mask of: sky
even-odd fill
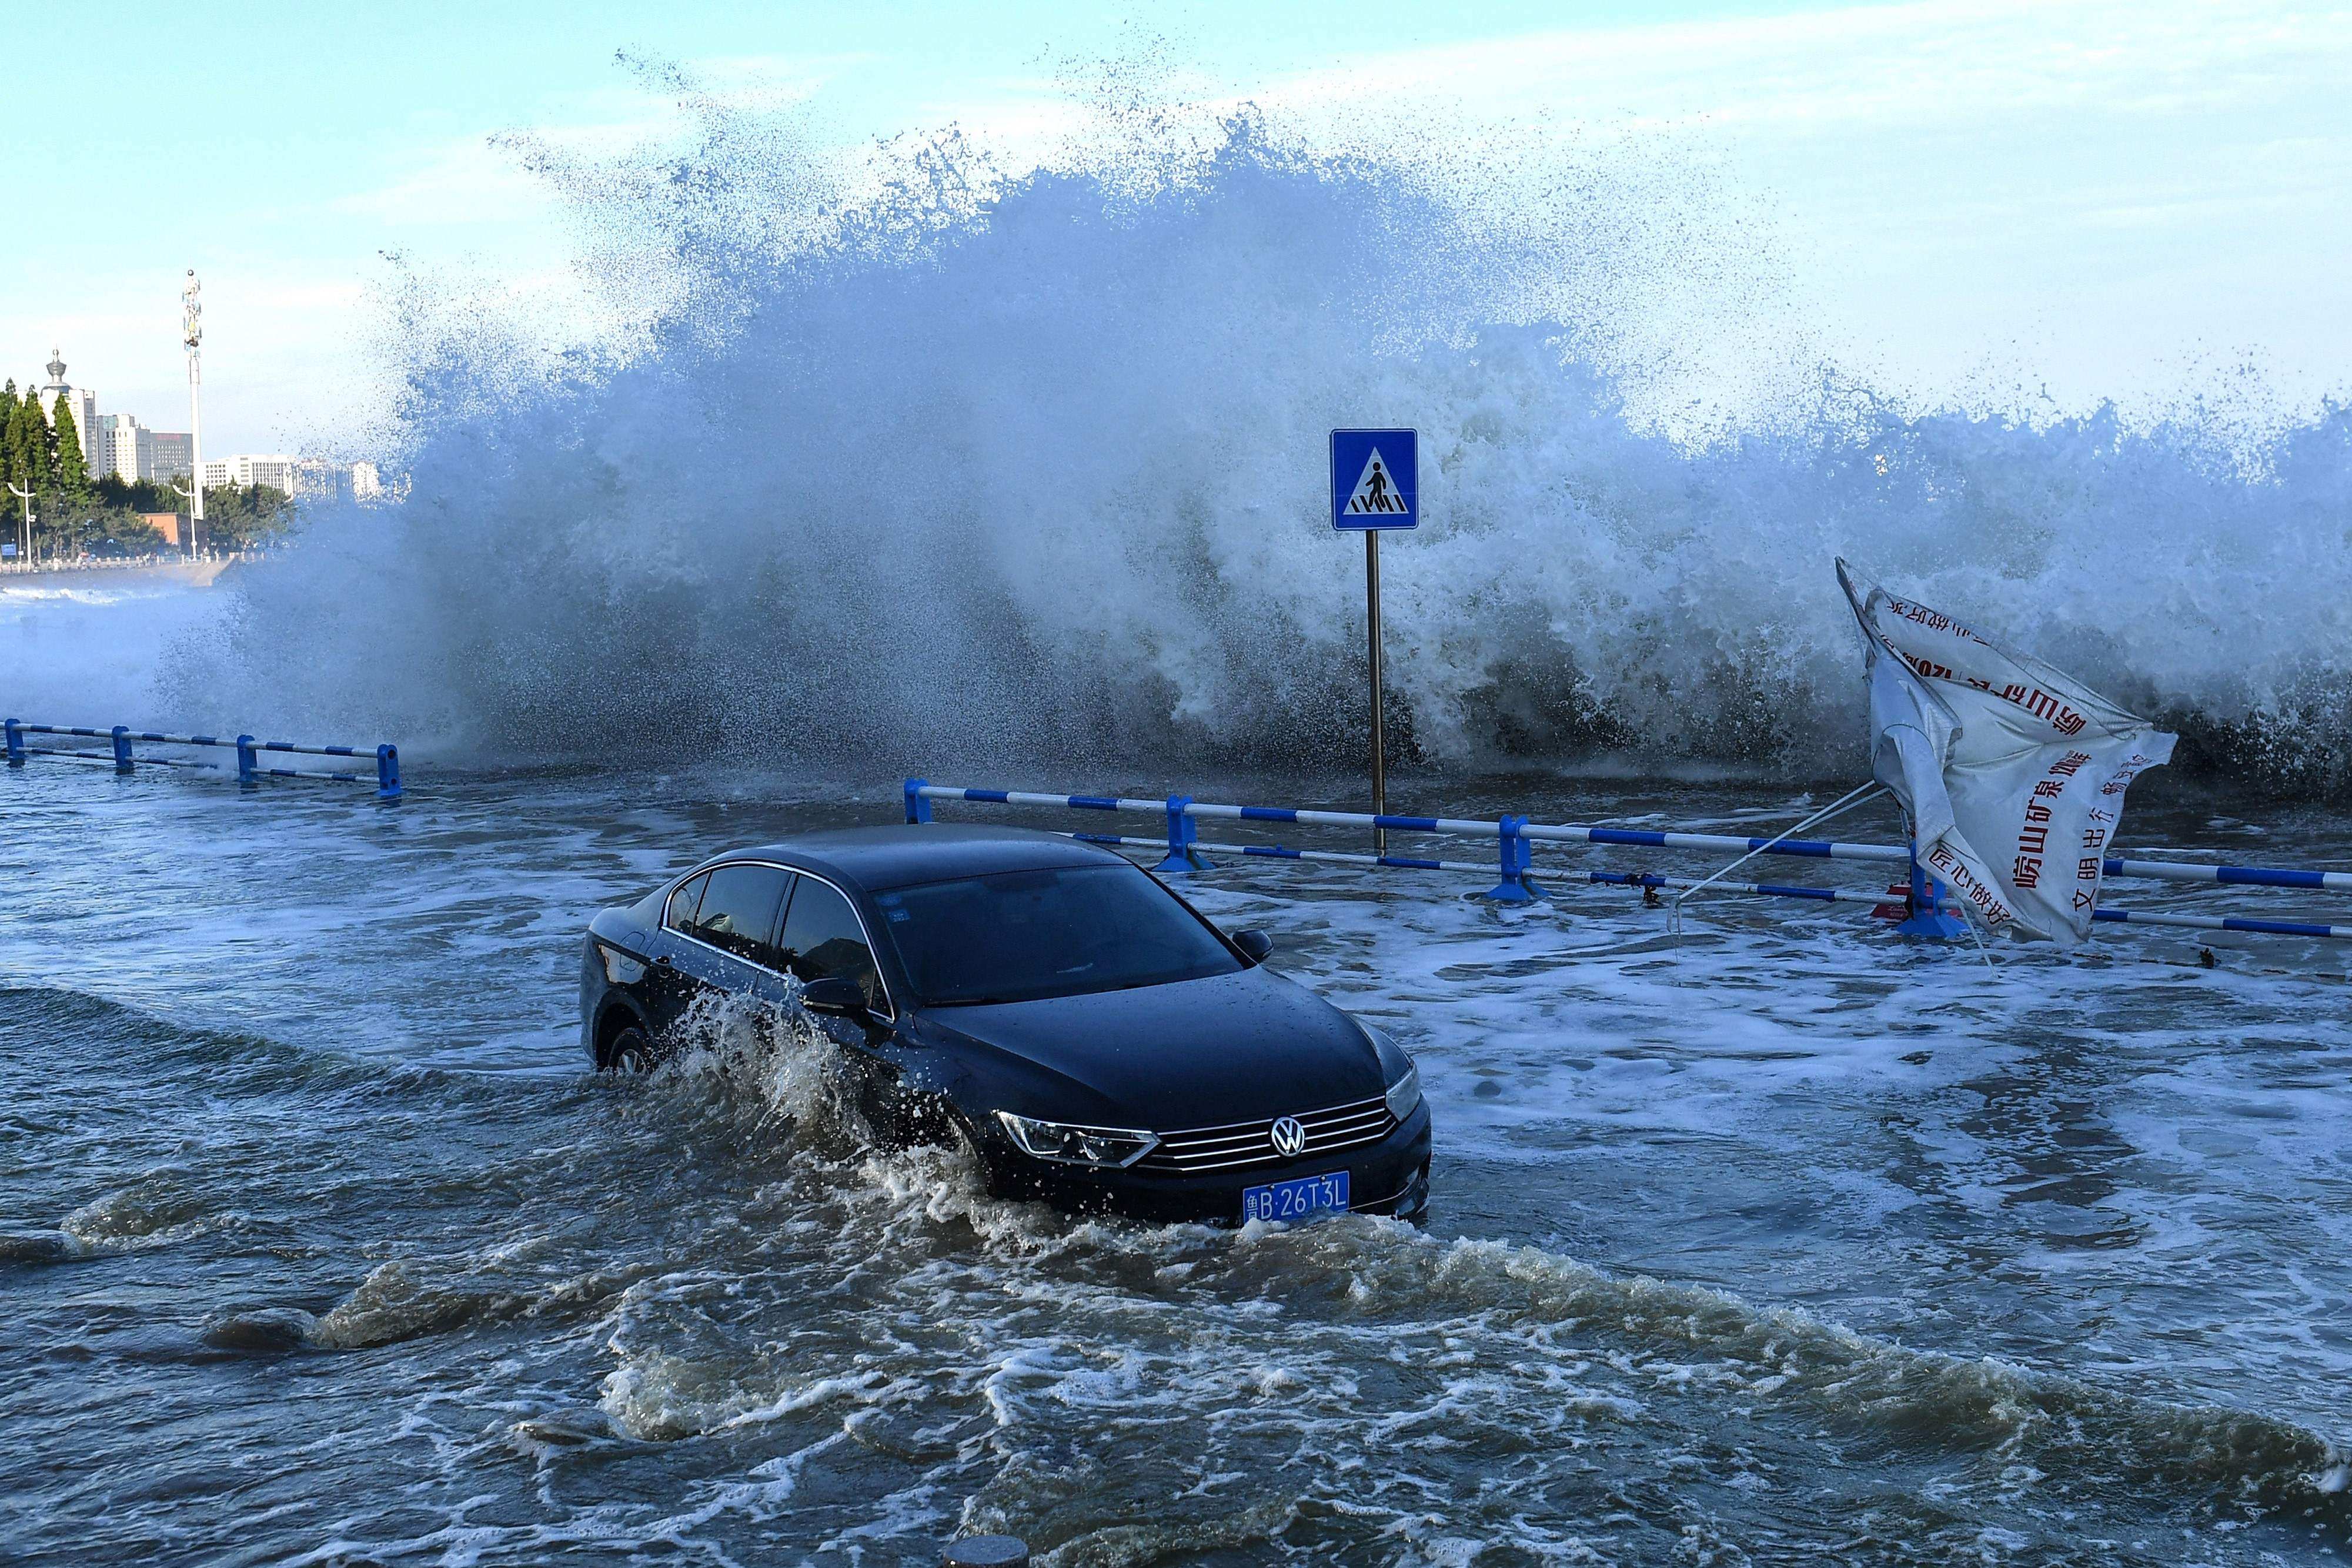
[[[101,407],[167,430],[186,428],[178,290],[189,267],[205,280],[205,449],[361,455],[383,381],[387,292],[399,267],[457,270],[561,298],[573,238],[549,191],[519,166],[509,132],[594,152],[656,143],[680,123],[670,96],[615,56],[679,64],[719,90],[803,99],[815,134],[843,150],[952,123],[1019,159],[1045,152],[1074,115],[1066,83],[1092,62],[1150,54],[1188,96],[1258,102],[1338,141],[1381,123],[1527,124],[1706,167],[1766,232],[1808,335],[1876,383],[1927,399],[2043,393],[2063,406],[2252,395],[2295,406],[2352,387],[2352,7],[2166,0],[2117,4],[1623,4],[1187,3],[1127,10],[1073,4],[631,5],[152,5],[127,0],[104,10],[19,4],[0,13],[0,91],[18,109],[0,258],[0,375],[36,380],[54,344]]]

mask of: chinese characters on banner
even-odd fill
[[[1842,559],[1837,570],[1865,638],[1874,777],[1895,793],[1912,817],[1917,857],[1990,929],[2011,925],[2070,945],[2087,934],[2127,786],[2141,771],[2169,760],[2176,740],[2042,662],[2001,647],[1962,624],[1854,576]]]

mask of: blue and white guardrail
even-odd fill
[[[138,754],[135,745],[235,749],[234,771],[239,783],[249,786],[269,778],[292,778],[355,784],[373,784],[379,800],[398,800],[403,791],[397,747],[386,742],[373,748],[259,740],[248,735],[226,737],[205,735],[175,735],[116,726],[107,729],[43,725],[9,718],[0,721],[8,767],[22,767],[33,756],[110,763],[117,773],[127,774],[144,765],[227,772],[229,763]],[[278,766],[275,758],[289,754],[373,761],[373,772]],[[26,736],[96,739],[111,743],[109,751],[26,744]]]
[[[1071,832],[1076,840],[1165,852],[1155,869],[1171,873],[1212,869],[1207,853],[1423,870],[1500,873],[1497,884],[1484,896],[1503,902],[1526,902],[1547,896],[1536,878],[1529,851],[1535,842],[1566,842],[1709,852],[1755,853],[1912,866],[1908,847],[1531,822],[1520,815],[1491,820],[1381,814],[1202,802],[1186,796],[1154,799],[943,786],[911,778],[904,786],[906,820],[929,822],[934,800],[1161,815],[1166,822],[1165,838]],[[1202,820],[1369,829],[1496,840],[1496,862],[1478,862],[1201,841],[1198,827]],[[2352,873],[2111,858],[2105,862],[2108,877],[2352,893]],[[2097,922],[2352,941],[2352,925],[2168,914],[2101,907],[2092,916]],[[1878,905],[1903,899],[1903,893],[1717,881],[1708,886],[1734,894]],[[1695,881],[1630,873],[1582,871],[1564,874],[1593,884],[1679,890],[1702,885]],[[1963,913],[1957,904],[1937,903],[1940,913]]]

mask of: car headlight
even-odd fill
[[[1158,1135],[1148,1131],[1073,1125],[1024,1117],[1001,1110],[994,1113],[1019,1147],[1038,1159],[1118,1169],[1134,1164],[1159,1143]]]
[[[647,966],[635,958],[600,942],[595,945],[609,983],[622,986],[634,985],[643,978]]]
[[[1423,1101],[1417,1066],[1385,1031],[1357,1019],[1356,1023],[1374,1047],[1384,1066],[1392,1068],[1401,1065],[1402,1070],[1387,1086],[1384,1095],[1389,1111],[1396,1122],[1402,1123]]]
[[[1400,1123],[1405,1120],[1422,1102],[1422,1092],[1417,1066],[1408,1066],[1404,1074],[1387,1088],[1385,1097],[1390,1113]]]

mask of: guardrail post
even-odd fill
[[[918,778],[911,778],[906,780],[904,789],[905,819],[908,824],[928,823],[932,821],[931,803],[921,792],[928,785],[928,780]]]
[[[383,800],[398,800],[402,795],[402,786],[397,750],[394,745],[386,743],[377,747],[378,799]]]
[[[1501,880],[1496,887],[1482,896],[1494,902],[1526,903],[1549,898],[1549,894],[1527,875],[1531,866],[1531,845],[1522,832],[1528,823],[1527,817],[1505,815],[1498,823],[1499,862]]]
[[[20,721],[11,717],[5,720],[5,754],[7,765],[11,767],[24,767],[27,759],[23,742],[22,727]]]
[[[237,756],[237,776],[240,786],[251,787],[257,785],[258,780],[257,763],[257,748],[254,737],[247,734],[241,734],[236,737],[236,746]]]
[[[115,770],[120,774],[128,774],[133,771],[133,758],[127,727],[117,725],[110,729]]]
[[[1167,856],[1152,869],[1162,873],[1179,874],[1192,871],[1214,869],[1197,847],[1198,825],[1186,810],[1193,803],[1191,796],[1172,796],[1167,799]]]
[[[1914,858],[1910,862],[1910,883],[1906,895],[1907,915],[1896,927],[1897,934],[1910,939],[1937,941],[1955,940],[1966,935],[1966,924],[1962,917],[1943,912],[1940,906],[1949,891]]]

